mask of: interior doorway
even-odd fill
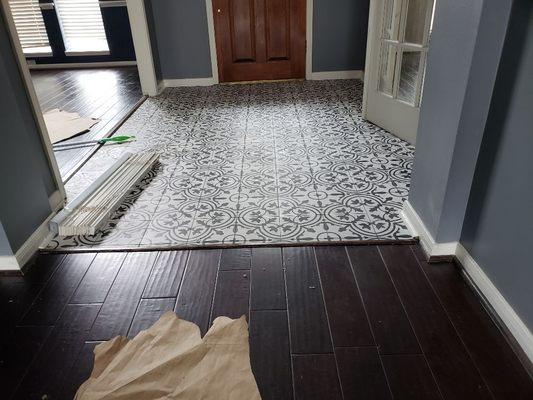
[[[296,79],[305,77],[306,51],[306,0],[281,0],[277,1],[253,0],[241,0],[237,1],[223,0],[213,0],[214,23],[219,74],[220,82],[252,81],[263,80]]]
[[[433,16],[434,0],[377,0],[371,3],[368,32],[363,116],[370,121],[412,144],[415,144],[426,62]]]
[[[46,2],[35,0],[9,0],[2,3],[2,11],[5,17],[12,44],[18,56],[19,64],[37,121],[41,129],[45,148],[61,192],[65,194],[63,186],[100,147],[98,140],[112,135],[121,124],[144,101],[143,90],[136,62],[136,45],[133,39],[133,24],[130,25],[130,5],[124,1],[102,2],[95,0],[54,1]]]

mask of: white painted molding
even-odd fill
[[[45,240],[47,240],[50,236],[49,222],[56,213],[52,212],[46,219],[33,233],[20,248],[16,253],[15,256],[19,266],[18,270],[23,267],[39,249]]]
[[[474,259],[460,243],[457,246],[456,255],[457,259],[462,265],[465,271],[501,320],[507,327],[531,362],[533,362],[533,336],[531,332],[497,288]]]
[[[420,217],[409,202],[408,200],[404,204],[402,212],[402,216],[413,236],[418,237],[424,251],[428,257],[438,257],[453,256],[456,254],[457,242],[437,243],[425,225]]]
[[[28,64],[29,69],[33,70],[52,69],[63,69],[67,68],[71,69],[92,68],[116,67],[133,66],[137,65],[137,61],[114,61],[112,62],[99,62],[77,63],[69,63],[47,64]]]
[[[312,73],[313,75],[312,66],[313,41],[313,6],[314,8],[313,0],[307,0],[306,5],[306,70],[306,80],[312,80]]]
[[[343,79],[363,79],[364,74],[362,70],[350,70],[348,71],[335,71],[313,72],[307,75],[307,80],[320,80]]]
[[[19,271],[22,269],[21,268],[15,256],[2,255],[1,257],[0,255],[0,271]]]
[[[212,73],[212,78],[215,84],[219,84],[218,67],[217,53],[216,46],[216,40],[214,26],[214,17],[212,4],[212,0],[205,0],[206,8],[207,19],[208,31],[209,43],[211,63]]]
[[[142,92],[143,94],[151,96],[156,96],[158,87],[149,32],[144,4],[144,0],[127,0],[127,8],[132,34]]]
[[[195,86],[209,86],[213,85],[217,83],[213,77],[203,78],[181,79],[164,79],[164,87],[172,87]]]

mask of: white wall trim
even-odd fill
[[[127,0],[127,8],[132,34],[142,92],[146,95],[153,96],[158,95],[158,87],[153,57],[151,44],[144,4],[144,0]]]
[[[427,228],[418,214],[414,209],[410,203],[406,201],[403,206],[402,215],[409,229],[415,237],[419,237],[422,248],[428,257],[438,257],[455,256],[458,242],[437,243]]]
[[[312,59],[313,47],[313,6],[314,8],[313,0],[307,0],[306,5],[306,70],[306,80],[312,80],[312,73],[313,75],[312,65],[313,57]]]
[[[56,213],[52,212],[46,219],[33,233],[20,248],[15,254],[16,259],[18,263],[19,267],[18,269],[22,268],[33,256],[39,249],[42,244],[50,235],[49,222]]]
[[[66,200],[63,196],[59,190],[57,190],[49,196],[49,202],[52,212],[56,212],[60,210],[65,204]]]
[[[212,4],[212,0],[205,0],[206,8],[207,20],[209,43],[210,53],[212,72],[212,79],[215,85],[219,83],[218,68],[218,63],[216,45],[216,39],[214,27],[214,17]]]
[[[462,265],[465,271],[479,290],[514,337],[530,361],[533,362],[533,335],[511,306],[486,274],[464,247],[459,243],[457,246],[456,255],[457,259]]]
[[[306,78],[309,80],[319,80],[342,79],[363,79],[364,74],[362,70],[349,70],[347,71],[334,71],[314,72],[310,73]]]
[[[0,255],[0,271],[19,271],[21,270],[21,266],[19,264],[15,255],[10,256],[6,255],[2,255],[1,257]]]
[[[63,69],[68,68],[72,69],[87,68],[96,68],[113,67],[136,66],[138,62],[134,61],[114,61],[110,62],[98,62],[76,63],[69,63],[47,64],[32,64],[28,63],[29,70],[55,69]]]
[[[172,87],[195,86],[209,86],[219,83],[212,77],[207,78],[202,78],[180,79],[164,79],[164,87]]]

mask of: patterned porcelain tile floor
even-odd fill
[[[155,151],[159,153],[161,164],[127,199],[102,232],[95,236],[54,238],[48,247],[62,249],[75,247],[124,248],[234,244],[271,244],[302,242],[411,239],[410,235],[400,216],[402,204],[407,197],[414,149],[410,145],[362,119],[361,114],[362,81],[354,80],[315,81],[167,89],[162,95],[147,100],[126,122],[116,134],[135,134],[139,140],[128,144],[103,146],[67,184],[69,198],[76,196],[126,151]]]

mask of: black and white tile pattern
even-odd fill
[[[355,80],[315,81],[167,89],[161,96],[147,100],[119,130],[117,134],[137,135],[138,141],[126,144],[105,146],[66,184],[69,197],[73,198],[126,151],[158,151],[162,164],[133,191],[102,232],[93,237],[76,237],[56,238],[48,245],[50,249],[76,247],[115,248],[241,244],[264,244],[305,242],[410,239],[410,235],[401,218],[400,210],[408,194],[413,152],[412,146],[362,119],[361,114],[362,82]]]

